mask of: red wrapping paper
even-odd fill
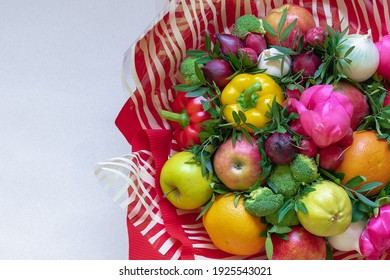
[[[167,201],[163,199],[159,184],[160,169],[171,153],[177,151],[168,122],[158,116],[161,109],[168,109],[175,96],[171,86],[178,83],[177,73],[180,63],[186,56],[186,50],[202,48],[205,31],[212,37],[215,32],[226,33],[238,17],[244,14],[252,14],[263,18],[269,10],[287,3],[299,4],[312,12],[317,25],[327,24],[335,26],[341,23],[342,29],[349,25],[350,33],[364,34],[370,31],[375,42],[390,32],[390,5],[387,1],[373,0],[326,0],[308,1],[304,0],[284,1],[260,0],[262,1],[226,0],[201,1],[187,0],[185,1],[171,1],[161,13],[152,25],[128,51],[125,55],[123,67],[123,83],[131,95],[117,117],[115,124],[130,144],[134,155],[134,159],[140,170],[131,175],[139,189],[129,188],[128,213],[129,259],[266,259],[265,251],[253,256],[234,256],[216,249],[211,242],[200,221],[195,220],[200,211],[184,211],[176,209]],[[357,252],[334,252],[335,259],[361,259]],[[141,172],[150,172],[154,180],[144,181],[140,179]]]

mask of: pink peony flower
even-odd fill
[[[335,143],[342,139],[348,132],[350,128],[352,114],[354,107],[347,96],[337,92],[332,92],[332,85],[315,85],[305,90],[300,97],[299,101],[292,98],[291,101],[299,114],[302,126],[305,132],[311,137],[313,141],[318,147],[323,148]]]

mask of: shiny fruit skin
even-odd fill
[[[382,185],[369,192],[366,196],[371,196],[376,195],[379,191],[383,189],[390,180],[390,151],[386,139],[377,139],[378,134],[376,132],[369,130],[365,130],[361,131],[355,131],[353,134],[353,143],[344,151],[344,160],[335,171],[338,173],[344,173],[345,175],[342,183],[344,183],[356,176],[365,176],[366,181],[353,188],[357,189],[364,184],[371,182],[382,182]]]
[[[310,29],[316,26],[313,15],[305,8],[295,4],[285,4],[280,7],[272,9],[266,16],[264,20],[272,26],[274,30],[278,30],[278,26],[284,9],[287,8],[287,15],[285,23],[282,29],[283,30],[297,18],[297,22],[295,30],[299,30],[301,34],[305,35]],[[288,39],[282,42],[279,42],[277,37],[274,36],[269,33],[265,33],[265,38],[269,46],[270,45],[281,45],[285,47],[294,47],[289,45]]]
[[[304,227],[299,225],[291,227],[292,231],[287,234],[288,240],[283,239],[272,234],[273,254],[272,260],[324,260],[326,256],[326,243],[325,238],[314,235],[307,231]]]
[[[176,207],[180,209],[189,210],[195,209],[200,207],[210,199],[213,193],[213,190],[211,186],[211,176],[208,178],[202,176],[201,167],[195,163],[189,163],[194,156],[192,153],[184,151],[175,154],[166,161],[161,171],[160,180],[160,185],[163,192],[167,199]]]
[[[308,212],[307,215],[300,210],[297,212],[299,221],[305,229],[315,235],[325,237],[339,234],[345,231],[350,225],[352,218],[352,203],[346,191],[340,186],[328,180],[324,180],[324,181],[317,183],[313,186],[315,190],[310,192],[302,197],[299,201],[303,202]]]
[[[236,255],[252,255],[261,252],[265,247],[265,237],[260,237],[260,234],[268,228],[267,224],[261,222],[260,218],[254,216],[250,214],[245,210],[243,197],[240,197],[236,206],[235,205],[235,195],[231,193],[227,195],[218,195],[212,205],[202,217],[204,226],[213,244],[219,249],[225,252]]]
[[[220,145],[215,153],[213,161],[214,171],[218,178],[231,190],[247,190],[261,178],[262,169],[259,163],[262,159],[260,152],[256,143],[256,138],[252,137],[252,144],[244,137],[242,137],[241,141],[236,141],[233,146],[232,137],[229,137],[224,143]]]

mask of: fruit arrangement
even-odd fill
[[[163,163],[159,181],[164,197],[177,209],[198,212],[197,221],[202,223],[209,239],[215,247],[229,254],[247,256],[265,253],[268,259],[331,259],[333,250],[355,251],[366,259],[387,258],[390,248],[390,109],[390,34],[375,43],[368,34],[350,34],[348,27],[317,25],[311,13],[299,5],[287,4],[271,10],[263,19],[249,13],[238,17],[227,33],[204,34],[202,48],[187,49],[186,57],[181,61],[174,90],[173,102],[160,111],[161,118],[169,122],[173,132],[173,155]]]

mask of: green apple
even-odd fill
[[[193,160],[195,154],[185,151],[177,153],[168,159],[165,163],[162,169],[160,179],[160,185],[165,197],[177,208],[185,210],[190,210],[198,208],[205,204],[211,197],[213,192],[211,185],[211,175],[207,178],[202,175],[201,166]]]

